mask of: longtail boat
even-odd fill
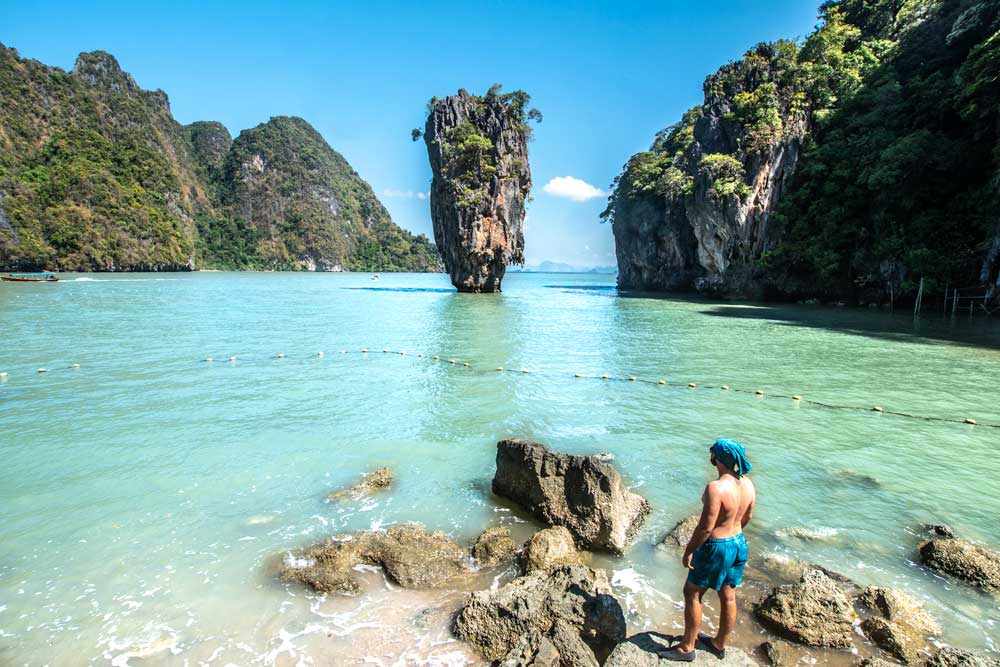
[[[56,282],[60,280],[54,272],[44,271],[45,272],[27,273],[14,273],[3,276],[0,276],[0,280],[8,282]]]

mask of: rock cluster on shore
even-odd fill
[[[563,456],[531,441],[507,440],[498,443],[494,490],[511,499],[545,523],[518,550],[509,527],[490,526],[467,547],[416,524],[400,524],[383,531],[365,531],[331,538],[324,543],[285,555],[280,577],[325,593],[353,594],[362,589],[364,565],[379,567],[389,581],[403,588],[469,590],[486,585],[474,576],[479,568],[497,568],[499,574],[489,590],[472,590],[453,616],[453,635],[471,645],[483,658],[502,667],[668,667],[657,653],[677,639],[647,631],[628,638],[623,605],[614,597],[607,572],[587,566],[592,556],[578,546],[621,554],[650,509],[646,500],[630,491],[605,457]],[[799,571],[797,582],[772,587],[753,607],[753,616],[774,637],[760,645],[757,654],[773,667],[793,667],[809,657],[809,647],[855,652],[871,643],[859,667],[896,667],[897,662],[924,667],[1000,667],[1000,662],[983,655],[952,648],[937,649],[941,627],[913,594],[879,586],[861,587],[847,577],[814,564],[793,561],[780,568],[779,580]],[[990,591],[989,550],[955,536],[949,528],[938,525],[918,550],[929,566]],[[758,663],[748,652],[730,646],[722,661],[702,651],[693,663],[697,667],[750,667]],[[678,549],[688,541],[698,518],[692,515],[678,522],[659,546]],[[352,497],[387,486],[391,477],[378,470],[349,490]],[[773,579],[748,571],[748,578]]]

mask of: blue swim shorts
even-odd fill
[[[686,580],[698,586],[719,590],[725,585],[741,586],[744,570],[748,557],[748,546],[745,536],[741,533],[727,538],[710,538],[695,551],[692,558],[692,568]]]

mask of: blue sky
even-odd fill
[[[426,100],[464,88],[481,94],[494,82],[528,91],[544,117],[529,148],[534,187],[526,223],[527,262],[553,260],[588,266],[615,263],[610,227],[598,221],[607,199],[602,195],[578,202],[565,195],[587,192],[574,178],[605,192],[629,156],[648,147],[656,131],[676,121],[684,110],[701,102],[703,78],[759,41],[806,36],[815,24],[817,3],[811,0],[611,2],[402,2],[372,1],[312,3],[120,2],[19,2],[4,2],[0,41],[28,57],[69,70],[79,52],[100,49],[112,52],[143,88],[166,90],[177,121],[219,120],[235,135],[276,115],[303,116],[370,182],[399,225],[432,236],[428,200],[430,172],[423,143],[411,143],[410,128],[423,126]]]

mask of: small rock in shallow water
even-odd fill
[[[799,583],[777,587],[755,607],[756,616],[766,626],[784,637],[803,644],[836,648],[848,648],[852,646],[854,620],[856,616],[853,607],[845,594],[832,579],[821,571],[813,569],[806,572]]]
[[[512,558],[517,551],[509,529],[505,527],[491,527],[484,531],[476,540],[472,548],[472,555],[481,567],[491,567]]]
[[[352,534],[345,539],[333,538],[324,543],[306,549],[285,559],[280,576],[287,581],[303,583],[321,592],[353,594],[361,588],[355,565],[381,566],[387,578],[403,588],[442,588],[453,584],[460,576],[468,574],[465,550],[439,532],[430,532],[415,523],[391,527],[386,531],[370,531]]]
[[[943,648],[936,654],[925,661],[924,667],[1000,667],[1000,660],[980,654],[960,649],[952,648]]]
[[[663,539],[659,546],[685,548],[690,541],[700,521],[700,515],[691,515],[679,521]]]
[[[536,532],[525,544],[521,551],[520,563],[524,572],[528,573],[538,570],[546,570],[562,565],[581,564],[581,556],[575,547],[572,535],[565,527],[557,526]]]
[[[940,627],[936,620],[928,613],[921,602],[915,597],[907,592],[881,587],[869,586],[859,596],[858,601],[865,607],[877,612],[887,620],[903,624],[910,627],[916,632],[926,634],[936,634],[940,632]]]
[[[337,501],[346,498],[358,499],[389,487],[394,480],[391,470],[387,467],[382,467],[368,473],[364,474],[359,482],[350,488],[339,490],[331,493],[326,497],[329,502]]]
[[[934,537],[920,545],[919,552],[921,562],[931,568],[964,581],[985,591],[993,593],[1000,593],[1000,554],[974,543],[954,536],[948,527],[935,527]]]

